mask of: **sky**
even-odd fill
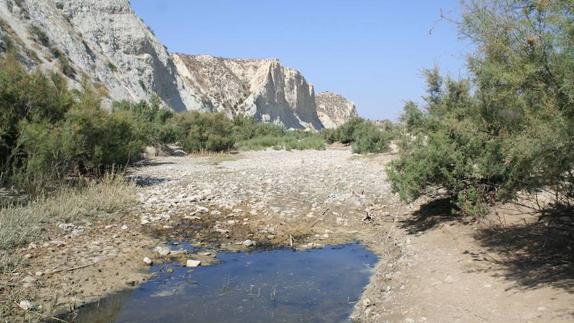
[[[454,77],[465,76],[467,54],[471,51],[471,45],[459,37],[454,24],[440,19],[441,11],[450,18],[456,20],[460,14],[460,0],[200,0],[130,0],[134,9],[171,52],[190,54],[204,54],[234,58],[279,58],[284,65],[301,71],[308,81],[315,86],[317,92],[329,91],[341,94],[355,103],[361,116],[372,119],[397,119],[401,114],[405,101],[412,100],[419,102],[425,91],[423,69],[438,66],[444,73]]]

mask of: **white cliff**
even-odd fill
[[[318,115],[323,125],[327,128],[335,128],[343,124],[353,118],[358,117],[357,110],[355,104],[342,96],[331,92],[323,92],[316,95],[317,111]]]
[[[166,105],[179,112],[191,110],[223,112],[229,116],[251,116],[261,121],[282,124],[288,128],[321,130],[324,126],[331,127],[337,125],[354,113],[345,99],[338,100],[324,99],[322,95],[316,98],[314,89],[298,71],[282,66],[278,60],[258,60],[226,59],[209,56],[172,55],[153,33],[133,11],[128,0],[0,0],[0,54],[11,49],[17,51],[19,60],[31,70],[59,71],[68,78],[72,87],[79,88],[85,80],[96,85],[108,103],[119,100],[148,101],[155,95],[159,96]]]
[[[194,56],[176,54],[173,57],[179,72],[185,79],[189,87],[201,92],[203,100],[210,103],[210,109],[214,111],[223,112],[231,116],[251,116],[263,122],[272,122],[284,125],[288,128],[301,129],[319,129],[323,128],[316,111],[314,88],[305,79],[300,72],[283,66],[276,59],[264,60],[228,59],[204,55]]]
[[[43,69],[62,69],[74,85],[78,87],[84,77],[95,83],[103,85],[110,99],[138,101],[150,99],[155,93],[168,105],[176,111],[193,110],[203,110],[205,107],[194,92],[187,88],[179,75],[167,50],[143,22],[134,13],[128,0],[0,0],[0,30],[23,49],[24,60],[28,61],[31,66]],[[5,30],[7,26],[11,29],[10,33]]]

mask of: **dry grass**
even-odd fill
[[[41,241],[48,228],[59,223],[93,219],[97,217],[107,217],[112,216],[131,206],[136,202],[135,185],[127,182],[118,176],[108,176],[101,181],[90,183],[80,189],[65,188],[55,193],[32,202],[24,206],[17,206],[0,209],[0,272],[12,270],[19,261],[14,255],[14,249],[36,241]]]
[[[10,285],[8,277],[13,273],[22,270],[26,265],[26,261],[17,250],[33,242],[41,242],[45,239],[49,232],[54,230],[59,223],[70,222],[92,221],[99,218],[107,218],[118,217],[137,203],[135,184],[127,182],[121,177],[115,176],[108,176],[97,182],[91,182],[80,188],[64,188],[51,195],[36,200],[24,206],[14,206],[0,209],[0,318],[5,317],[13,312],[17,302],[27,295],[22,289]],[[38,313],[30,312],[21,321],[41,321],[45,319]]]

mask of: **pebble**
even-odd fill
[[[252,247],[256,245],[256,242],[251,240],[245,240],[242,244],[244,245],[242,246],[248,247]]]
[[[202,261],[194,260],[187,260],[186,265],[186,267],[190,268],[194,268],[200,266],[201,262]]]
[[[168,256],[171,252],[171,250],[169,248],[161,246],[159,246],[154,249],[159,255],[163,257]]]
[[[26,276],[26,277],[22,279],[23,284],[24,283],[26,283],[30,284],[35,282],[35,278],[31,276]]]
[[[143,261],[146,265],[150,266],[154,263],[153,262],[150,258],[146,257],[145,258],[144,256]]]
[[[35,304],[28,300],[23,300],[19,302],[18,306],[22,309],[26,311],[28,311],[32,310],[36,307]]]

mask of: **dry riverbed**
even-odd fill
[[[158,158],[131,170],[130,175],[137,183],[138,205],[121,216],[84,225],[71,224],[56,229],[48,242],[19,250],[29,263],[24,272],[12,274],[5,285],[22,291],[6,302],[13,304],[15,318],[38,319],[94,301],[112,292],[135,286],[150,278],[143,258],[152,262],[198,260],[204,265],[212,263],[218,251],[285,246],[301,249],[359,241],[378,255],[380,261],[364,294],[355,307],[354,319],[369,322],[425,322],[453,321],[468,322],[495,321],[571,321],[574,317],[569,305],[574,304],[571,289],[547,284],[532,288],[522,288],[505,276],[502,261],[476,261],[476,255],[490,254],[473,238],[479,225],[467,226],[453,222],[431,223],[423,228],[413,220],[420,205],[404,205],[391,193],[384,169],[394,155],[355,156],[346,148],[332,147],[324,151],[279,151],[243,152],[239,154]],[[201,248],[196,252],[180,251],[179,240]],[[29,300],[36,310],[20,309],[22,299]]]

